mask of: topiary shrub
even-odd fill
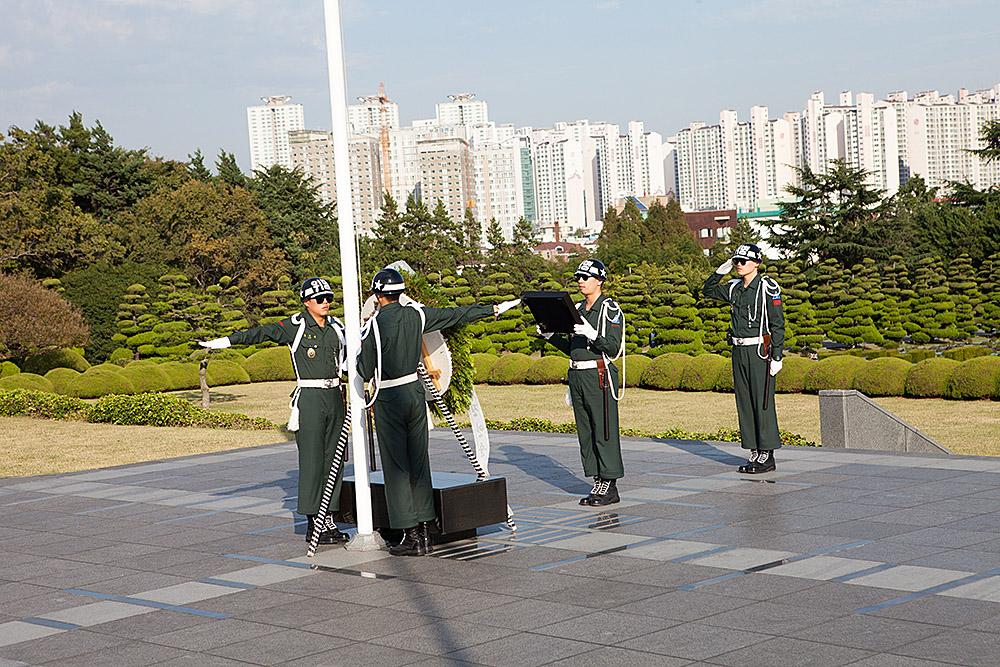
[[[927,349],[914,349],[902,355],[903,358],[912,363],[916,364],[926,359],[935,358],[937,353],[933,350]]]
[[[689,355],[671,352],[657,356],[647,368],[640,378],[640,387],[665,390],[675,390],[679,388],[681,376],[684,368],[692,359]]]
[[[110,364],[103,364],[93,367],[70,382],[65,389],[67,395],[82,398],[97,398],[109,394],[131,394],[136,392],[134,386],[130,380],[124,376],[120,369]],[[109,366],[117,370],[107,370]]]
[[[45,354],[24,358],[20,365],[22,371],[42,375],[55,368],[71,368],[79,372],[83,372],[90,368],[90,364],[78,351],[70,349],[59,349]]]
[[[286,346],[262,349],[246,358],[243,364],[243,368],[247,372],[251,382],[283,381],[295,380],[295,374],[291,359],[290,351]]]
[[[905,392],[906,377],[909,371],[913,368],[913,364],[905,360],[891,357],[880,357],[867,362],[855,373],[853,388],[870,397],[891,396],[903,396]]]
[[[51,382],[54,393],[63,395],[67,394],[67,388],[72,381],[81,376],[81,373],[71,368],[54,368],[45,374],[45,377]]]
[[[132,382],[136,393],[169,391],[171,387],[171,381],[167,374],[156,363],[141,364],[134,361],[123,369],[122,375]]]
[[[974,358],[959,364],[952,374],[948,384],[947,396],[956,399],[985,399],[1000,396],[1000,357],[992,356]]]
[[[715,354],[704,354],[693,357],[683,368],[680,379],[679,388],[685,391],[711,391],[715,386],[720,374],[726,363],[726,358]]]
[[[131,361],[134,359],[134,354],[129,348],[118,348],[113,350],[108,360],[111,363],[121,366],[127,365]]]
[[[647,368],[651,365],[653,361],[650,357],[640,354],[626,355],[618,364],[624,367],[624,378],[626,387],[636,387],[640,386],[641,377]]]
[[[719,375],[713,388],[714,391],[724,393],[731,393],[735,392],[732,363],[731,358],[726,358],[726,363],[720,371]]]
[[[475,372],[475,384],[487,383],[490,370],[499,358],[499,356],[491,353],[480,352],[471,354]],[[475,344],[475,339],[472,343]]]
[[[16,374],[21,372],[19,367],[15,363],[8,361],[2,361],[0,364],[0,378],[1,378]]]
[[[948,397],[948,384],[953,373],[961,363],[957,361],[941,357],[930,357],[911,366],[907,374],[904,391],[905,396],[918,398],[941,397]]]
[[[116,364],[107,363],[103,363],[91,367],[86,371],[95,372],[111,372],[121,374],[123,367]]]
[[[5,389],[9,390],[20,389],[40,391],[49,393],[53,393],[53,385],[48,379],[41,375],[28,372],[23,372],[12,375],[0,379],[0,389]]]
[[[214,359],[208,365],[206,373],[206,378],[207,382],[210,387],[249,383],[250,379],[246,370],[239,364],[231,360],[219,359]]]
[[[979,345],[974,345],[970,346],[965,346],[948,350],[942,353],[942,356],[951,359],[961,362],[977,357],[989,355],[991,352],[990,348]]]
[[[77,419],[81,417],[84,410],[88,407],[86,403],[80,399],[58,395],[41,391],[24,389],[15,389],[11,390],[0,390],[0,416],[25,416],[50,419]]]
[[[529,356],[521,353],[509,353],[501,356],[492,367],[489,373],[487,381],[490,384],[500,385],[519,384],[524,383],[525,376],[533,361]]]
[[[245,363],[247,356],[243,354],[241,350],[230,348],[224,349],[211,352],[213,362],[216,360],[226,360],[235,362],[241,366]],[[197,353],[191,356],[195,361],[199,360],[202,353]],[[279,348],[288,351],[287,347],[283,346]]]
[[[170,391],[199,388],[200,386],[199,373],[199,366],[197,363],[187,362],[171,361],[159,365],[159,368],[166,373],[170,384]]]
[[[802,356],[788,355],[783,357],[781,371],[774,376],[775,382],[775,392],[780,393],[803,393],[806,376],[817,362]]]
[[[534,385],[543,384],[559,384],[566,381],[570,363],[568,358],[553,356],[546,356],[535,360],[525,373],[525,383]]]
[[[869,363],[860,358],[848,355],[830,356],[815,363],[804,380],[804,392],[817,394],[820,390],[836,389],[852,389],[855,375],[864,364]]]

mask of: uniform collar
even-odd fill
[[[755,289],[759,283],[762,277],[759,272],[754,278],[749,285],[745,286],[744,285],[742,278],[738,278],[739,282],[737,286],[742,290],[747,291]]]
[[[602,291],[601,295],[596,299],[592,307],[588,311],[586,304],[586,298],[581,303],[583,312],[591,312],[599,306],[607,297]]]
[[[326,328],[320,326],[316,321],[314,317],[306,310],[302,313],[303,320],[306,324],[307,328],[313,327],[314,328]],[[329,324],[329,319],[326,323]]]

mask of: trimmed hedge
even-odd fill
[[[85,372],[91,365],[78,351],[71,349],[60,349],[45,354],[24,358],[20,365],[21,371],[43,375],[54,368],[71,368],[79,372]]]
[[[0,389],[12,390],[17,389],[32,390],[53,393],[53,385],[48,379],[41,375],[28,372],[22,372],[17,374],[8,376],[0,379]]]
[[[903,359],[891,357],[882,357],[869,361],[861,366],[855,375],[853,388],[870,397],[893,396],[902,396],[905,391],[906,379],[907,375],[914,365]]]
[[[117,348],[111,352],[108,362],[120,365],[125,365],[134,359],[134,353],[129,348]]]
[[[261,349],[245,359],[243,366],[249,377],[251,382],[270,381],[279,381],[296,380],[290,352],[286,346]],[[212,362],[208,365],[211,369]]]
[[[197,363],[174,361],[170,361],[159,365],[159,368],[166,373],[170,384],[169,391],[200,388],[199,372],[199,366]]]
[[[66,390],[66,395],[82,398],[96,398],[110,394],[131,394],[136,392],[131,380],[123,375],[120,369],[113,371],[106,367],[114,367],[108,363],[93,367],[68,383]]]
[[[96,423],[107,423],[120,425],[179,426],[193,426],[211,428],[230,428],[256,430],[267,430],[275,428],[271,422],[262,418],[252,418],[236,413],[220,413],[202,409],[181,398],[157,393],[144,393],[132,396],[110,395],[101,398],[87,410],[87,420]]]
[[[26,416],[39,418],[64,420],[82,418],[84,412],[88,407],[87,403],[80,399],[58,395],[43,391],[23,389],[0,390],[0,416]]]
[[[522,353],[510,353],[500,357],[490,370],[487,380],[489,384],[503,385],[523,383],[527,371],[533,362],[530,357]]]
[[[206,379],[209,386],[213,387],[236,384],[250,383],[250,378],[246,370],[241,365],[234,361],[223,359],[214,359],[208,365],[206,373]]]
[[[570,363],[568,358],[553,356],[545,356],[535,361],[527,370],[525,374],[525,383],[533,385],[546,384],[559,384],[566,381]]]
[[[693,357],[683,368],[680,379],[679,388],[685,391],[709,391],[713,390],[722,371],[725,366],[726,358],[716,354],[704,354]]]
[[[16,374],[21,372],[20,368],[14,363],[9,361],[2,361],[0,364],[0,378],[1,378]]]
[[[912,366],[907,374],[904,392],[904,396],[917,398],[942,397],[947,396],[949,382],[953,373],[961,365],[957,361],[941,357],[930,357],[919,362]]]
[[[633,354],[627,355],[617,362],[624,366],[624,382],[626,387],[636,387],[640,386],[641,379],[643,374],[653,361],[651,358],[640,354]]]
[[[132,382],[135,392],[140,393],[168,391],[171,387],[171,381],[167,374],[156,363],[142,364],[138,362],[132,362],[123,369],[122,375]]]
[[[692,359],[689,355],[675,352],[669,352],[658,356],[653,360],[641,376],[640,383],[641,387],[665,390],[675,390],[679,388],[681,378],[684,368]]]
[[[726,363],[721,370],[712,391],[724,393],[734,393],[735,389],[734,384],[732,358],[725,358]]]
[[[474,382],[477,384],[487,383],[490,370],[499,358],[499,356],[491,353],[479,352],[471,355],[475,372],[475,377]]]
[[[805,382],[807,376],[817,362],[805,357],[791,355],[787,355],[782,358],[782,368],[775,377],[775,393],[803,393]]]
[[[982,356],[990,355],[991,351],[989,348],[979,345],[974,346],[965,346],[948,350],[942,353],[943,357],[961,362]]]
[[[52,384],[53,390],[56,394],[67,394],[67,388],[72,381],[81,376],[81,373],[72,368],[53,368],[44,375]]]
[[[820,390],[837,389],[849,389],[853,387],[854,378],[859,369],[868,362],[858,357],[849,355],[830,356],[815,363],[804,380],[804,392],[818,394]]]
[[[242,366],[248,357],[242,353],[244,351],[231,348],[211,351],[212,361],[220,360],[230,360]],[[197,353],[191,356],[194,361],[199,361],[202,353]],[[288,351],[287,347],[281,345],[281,349]]]
[[[948,385],[948,397],[956,399],[984,399],[994,397],[1000,397],[1000,357],[994,356],[986,356],[974,358],[960,364],[951,376]]]

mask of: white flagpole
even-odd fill
[[[324,0],[324,7],[334,156],[340,253],[342,269],[349,385],[349,398],[351,409],[351,436],[355,479],[357,534],[347,545],[347,549],[367,551],[383,547],[382,540],[374,534],[368,461],[363,428],[363,382],[358,374],[355,362],[360,345],[360,302],[355,232],[353,218],[348,139],[346,68],[343,43],[342,20],[339,0]]]

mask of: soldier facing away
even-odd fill
[[[315,530],[321,531],[318,544],[331,544],[347,541],[348,537],[339,530],[329,516],[317,517],[324,489],[345,417],[345,407],[340,387],[341,372],[345,368],[345,335],[343,323],[327,314],[334,295],[328,281],[315,277],[305,281],[299,290],[305,311],[271,324],[233,333],[228,336],[200,343],[204,348],[223,349],[233,344],[256,344],[269,341],[289,346],[296,378],[296,388],[292,395],[289,429],[296,434],[299,470],[297,512],[306,516],[308,521],[306,540],[310,541]],[[338,511],[343,465],[339,471],[330,505],[330,513]]]
[[[758,270],[763,258],[759,247],[754,244],[741,244],[731,259],[726,260],[706,281],[703,288],[704,296],[728,303],[731,308],[731,323],[729,335],[732,345],[732,362],[735,396],[742,447],[750,451],[748,461],[738,469],[740,473],[763,473],[775,470],[774,452],[781,444],[774,403],[774,377],[781,369],[785,324],[779,287],[773,279],[759,274]],[[738,278],[721,283],[735,265]]]

